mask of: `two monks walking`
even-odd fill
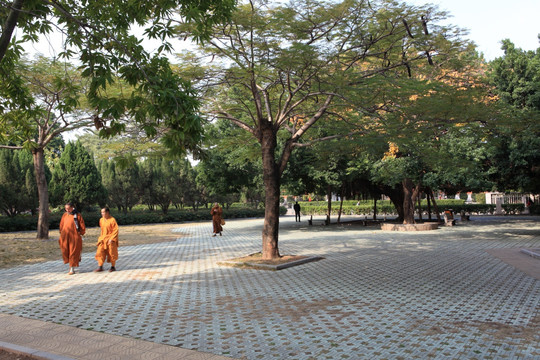
[[[75,274],[75,268],[78,267],[81,260],[82,244],[82,237],[85,233],[86,229],[83,217],[77,211],[72,202],[65,203],[65,212],[61,219],[59,228],[60,232],[59,243],[64,263],[65,264],[69,263],[69,275]],[[103,265],[105,261],[112,263],[109,272],[116,271],[115,264],[118,257],[118,225],[114,217],[110,216],[110,208],[106,207],[101,210],[101,217],[99,223],[101,231],[97,244],[97,249],[95,257],[98,263],[98,267],[94,272],[99,272],[103,271]]]

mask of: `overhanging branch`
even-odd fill
[[[222,110],[220,111],[216,111],[215,114],[220,118],[226,119],[230,121],[241,128],[251,133],[252,135],[257,136],[255,129],[250,126],[249,125],[230,114]]]
[[[2,29],[2,33],[0,37],[0,62],[1,62],[6,53],[13,34],[13,32],[17,25],[18,20],[22,7],[24,3],[24,0],[15,0],[12,5],[10,11],[3,28]]]
[[[336,139],[343,138],[355,135],[358,135],[358,133],[351,132],[347,134],[341,134],[324,137],[312,140],[308,142],[302,143],[295,143],[292,145],[294,148],[298,148],[307,147],[314,145],[314,144],[322,142]]]

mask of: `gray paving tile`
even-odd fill
[[[119,272],[95,275],[93,254],[84,254],[80,271],[74,276],[64,275],[65,267],[58,261],[0,270],[0,312],[91,331],[89,338],[78,342],[99,341],[117,334],[115,359],[135,354],[141,358],[178,359],[180,350],[185,358],[215,359],[221,356],[250,359],[385,359],[535,358],[540,351],[540,281],[487,252],[494,249],[540,248],[540,219],[533,217],[473,217],[469,224],[411,233],[381,231],[370,227],[348,226],[308,226],[286,217],[281,219],[280,253],[323,256],[324,260],[278,271],[246,270],[217,266],[218,262],[259,251],[262,220],[230,220],[222,237],[211,237],[211,224],[183,224],[175,231],[186,235],[173,242],[120,248]],[[158,353],[151,344],[173,345]],[[10,337],[0,330],[0,342]],[[96,353],[78,354],[90,360]],[[146,340],[150,343],[139,343],[133,339]],[[72,349],[74,357],[82,350]],[[186,354],[185,349],[200,351]]]

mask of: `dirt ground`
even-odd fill
[[[58,243],[59,233],[58,229],[49,231],[49,240],[45,241],[40,241],[36,240],[36,232],[20,232],[0,233],[0,268],[7,268],[19,265],[62,259]],[[120,226],[119,239],[119,247],[125,246],[163,242],[173,241],[182,235],[178,233],[172,233],[172,229],[180,227],[178,223],[167,223],[165,224],[131,225],[125,226]],[[88,228],[83,239],[83,252],[95,252],[97,239],[100,233],[100,227]]]
[[[38,359],[32,356],[19,354],[11,352],[10,352],[0,349],[0,360],[34,360]]]
[[[58,243],[59,233],[58,229],[49,231],[49,240],[45,241],[40,241],[36,240],[36,231],[0,233],[0,268],[7,268],[19,265],[29,264],[62,259]],[[174,223],[151,224],[120,226],[119,237],[119,247],[125,246],[155,243],[172,241],[183,235],[179,233],[172,233],[173,228],[178,228],[182,224]],[[290,255],[283,255],[281,258],[273,260],[262,260],[260,253],[245,256],[238,259],[232,259],[236,261],[277,265],[303,258],[298,256]],[[91,252],[95,252],[97,239],[100,233],[100,227],[87,228],[85,236],[83,238],[83,253]]]

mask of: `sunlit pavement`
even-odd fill
[[[67,266],[58,261],[0,270],[0,313],[88,330],[88,334],[103,333],[235,358],[260,359],[540,359],[540,281],[488,252],[492,250],[540,248],[540,217],[473,217],[471,222],[424,232],[387,232],[371,226],[347,225],[321,226],[322,217],[308,227],[307,218],[298,224],[292,216],[282,217],[279,245],[281,254],[316,255],[325,259],[278,271],[250,270],[219,266],[217,262],[261,251],[262,220],[228,220],[222,236],[212,237],[211,222],[178,225],[179,238],[172,242],[121,248],[116,272],[93,273],[96,263],[93,253],[84,254],[79,272],[73,276],[67,276]],[[0,342],[17,343],[6,331],[0,330]],[[72,353],[71,358],[88,359],[80,351]],[[103,351],[101,359],[114,359]]]

